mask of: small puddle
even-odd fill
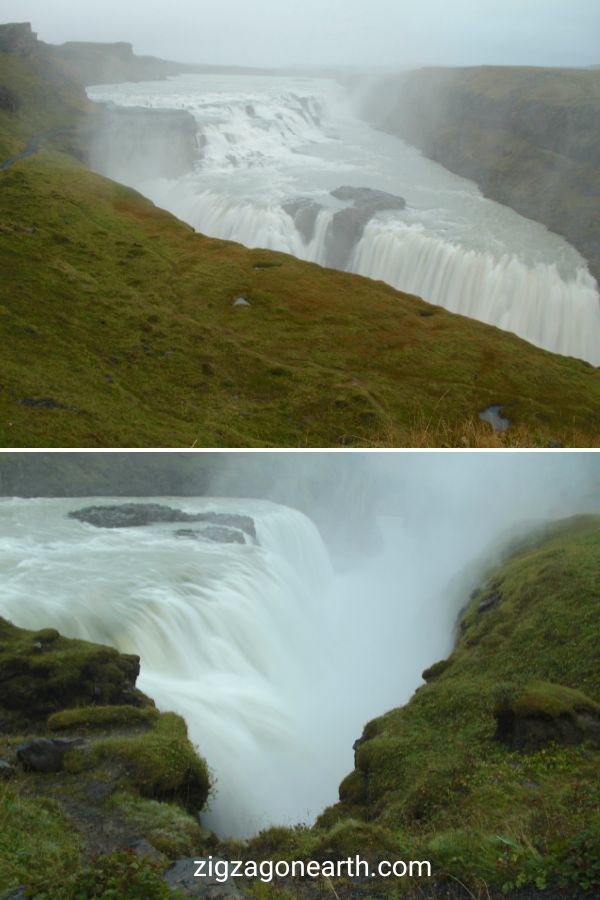
[[[494,431],[499,432],[506,432],[509,428],[511,424],[510,420],[506,418],[502,415],[502,406],[497,405],[495,406],[491,406],[479,414],[481,420],[491,425]]]

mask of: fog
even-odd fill
[[[126,4],[112,0],[3,0],[0,15],[4,21],[30,21],[46,42],[83,41],[132,41],[137,52],[185,62],[266,66],[299,65],[314,66],[399,67],[427,64],[453,65],[512,64],[579,66],[599,63],[600,7],[596,0],[488,0],[424,0],[417,4],[404,0],[322,0],[253,0],[130,0]]]
[[[76,499],[4,499],[0,504],[0,566],[4,574],[0,614],[27,628],[57,627],[66,635],[104,642],[142,657],[140,685],[162,708],[180,711],[219,780],[206,823],[223,834],[245,836],[269,824],[310,821],[337,796],[337,785],[353,766],[352,746],[367,720],[407,701],[421,681],[421,670],[452,652],[456,617],[473,590],[506,552],[508,544],[544,522],[582,512],[600,512],[600,456],[593,454],[305,453],[225,454],[211,458],[208,474],[203,455],[185,458],[189,497],[169,498],[169,503],[189,511],[211,510],[253,516],[259,543],[226,544],[175,537],[172,524],[124,529],[97,529],[67,517],[67,512],[88,504]],[[148,491],[157,475],[155,454],[133,456],[138,474],[149,471]],[[163,455],[160,478],[181,471],[181,459],[175,454]],[[38,463],[52,482],[66,453]],[[94,478],[100,455],[88,454],[81,464]],[[115,466],[122,465],[127,455],[115,454]]]

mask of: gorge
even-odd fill
[[[373,123],[385,126],[386,93],[390,86],[372,87],[373,98],[364,99],[365,87],[348,92],[334,81],[305,76],[181,75],[162,82],[88,87],[90,99],[110,105],[92,143],[91,164],[95,170],[132,186],[204,234],[274,250],[378,279],[451,310],[511,331],[542,348],[600,363],[600,299],[597,284],[581,256],[561,238],[505,207],[484,199],[473,184],[448,172],[402,141],[374,130],[356,115],[362,103]],[[192,116],[196,123],[195,156],[187,172],[169,173],[173,160],[192,149],[189,126]],[[168,111],[180,110],[181,122],[166,140],[160,137],[161,117]],[[385,192],[397,202],[381,206],[365,201],[365,192]],[[142,110],[153,111],[142,130],[132,127],[132,115],[142,116]],[[363,191],[362,201],[343,191]]]

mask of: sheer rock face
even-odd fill
[[[178,178],[192,171],[199,152],[197,141],[197,125],[193,115],[183,110],[159,110],[140,108],[121,108],[107,104],[95,118],[90,140],[89,163],[93,170],[129,184],[155,178]]]
[[[37,35],[33,32],[29,23],[11,23],[0,25],[0,52],[12,53],[23,56],[28,56],[35,52],[37,45]]]
[[[428,68],[381,80],[369,96],[362,113],[374,126],[405,139],[451,171],[476,181],[485,195],[541,223],[568,239],[588,261],[591,273],[600,280],[600,245],[598,225],[598,187],[600,167],[600,145],[597,123],[600,112],[600,72],[591,70],[545,69],[488,66],[465,69]]]

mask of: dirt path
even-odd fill
[[[65,128],[57,128],[33,137],[29,141],[26,146],[21,152],[10,158],[0,163],[0,171],[6,171],[19,161],[34,155],[38,152],[43,141],[67,133],[69,129]]]

